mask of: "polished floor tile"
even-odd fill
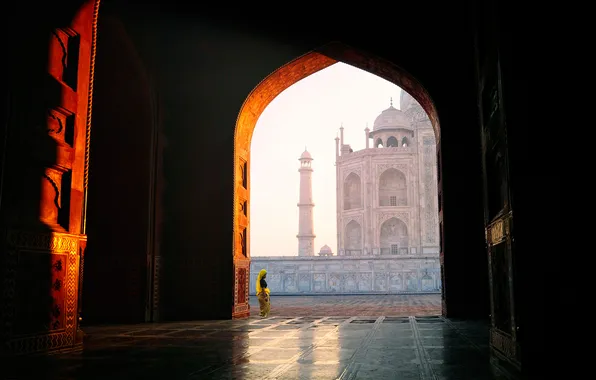
[[[309,380],[338,379],[342,380],[367,379],[472,380],[501,379],[490,370],[488,347],[488,326],[484,323],[455,321],[428,315],[403,317],[379,315],[321,316],[313,313],[306,316],[288,316],[274,315],[266,320],[256,317],[233,321],[208,321],[89,327],[85,329],[87,335],[83,352],[14,360],[5,373],[7,379],[182,379],[280,379],[284,380],[299,379]]]

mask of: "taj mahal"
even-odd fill
[[[381,112],[374,121],[372,130],[364,128],[365,149],[354,151],[344,139],[344,129],[342,125],[335,140],[337,252],[325,245],[315,254],[315,227],[313,221],[314,200],[312,194],[313,157],[306,149],[299,158],[300,190],[298,204],[298,256],[273,256],[251,257],[251,293],[259,270],[266,269],[268,282],[272,294],[375,294],[430,293],[441,292],[439,217],[439,202],[437,194],[437,161],[435,149],[435,137],[430,120],[419,104],[406,92],[402,90],[399,109],[395,108],[391,99],[389,107]]]

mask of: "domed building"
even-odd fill
[[[312,194],[313,157],[306,149],[299,158],[300,186],[298,208],[298,256],[251,257],[251,293],[260,270],[267,269],[269,289],[276,294],[377,294],[438,293],[441,288],[436,155],[434,132],[430,121],[420,105],[408,94],[402,91],[399,110],[392,103],[375,118],[372,131],[368,127],[364,130],[365,148],[356,152],[344,140],[344,129],[340,127],[340,137],[336,138],[337,251],[334,255],[329,245],[324,245],[317,256],[314,251],[315,228],[313,222],[314,200]]]
[[[333,254],[332,250],[329,246],[325,244],[320,250],[319,252],[319,256],[333,256]]]
[[[439,235],[435,138],[431,123],[421,106],[408,94],[402,90],[399,110],[395,108],[391,99],[389,108],[382,111],[375,119],[372,131],[367,127],[364,131],[365,149],[355,152],[344,140],[343,125],[340,129],[340,137],[336,138],[337,214],[337,244],[339,256],[395,255],[404,257],[439,256]]]

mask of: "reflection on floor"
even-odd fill
[[[462,322],[436,317],[393,317],[389,316],[331,317],[274,317],[263,319],[257,317],[241,320],[146,324],[87,328],[88,337],[84,353],[58,355],[39,361],[14,362],[8,378],[94,379],[285,379],[404,379],[462,380],[497,379],[489,370],[488,349],[488,332],[486,324],[478,322]],[[40,376],[41,371],[48,375]]]

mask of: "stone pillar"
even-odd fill
[[[90,128],[91,86],[93,71],[96,26],[99,1],[89,1],[73,8],[72,3],[42,8],[48,11],[40,23],[28,23],[26,33],[19,35],[14,45],[33,53],[22,57],[10,51],[6,53],[15,58],[8,83],[11,98],[6,123],[8,134],[3,159],[1,217],[0,266],[3,278],[0,282],[1,304],[11,313],[0,313],[0,343],[9,353],[20,354],[74,349],[82,344],[82,333],[79,328],[80,265],[84,256],[84,198],[88,166],[88,142]],[[14,15],[18,18],[40,16],[33,8],[30,15]],[[66,14],[74,15],[70,20],[63,19]]]

